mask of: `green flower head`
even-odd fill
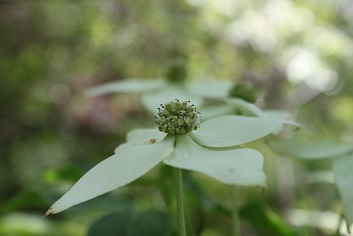
[[[190,105],[190,101],[185,101],[181,102],[177,99],[174,101],[165,104],[161,104],[159,109],[158,116],[155,116],[156,121],[159,131],[164,132],[170,134],[176,134],[176,135],[188,133],[199,128],[202,121],[202,117],[201,117],[199,112],[197,112],[194,105]]]

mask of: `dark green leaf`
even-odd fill
[[[7,213],[13,211],[26,209],[33,208],[37,208],[42,209],[48,207],[49,207],[46,200],[37,192],[30,190],[24,190],[16,195],[12,198],[3,204],[2,203],[1,209],[1,213]]]
[[[161,212],[155,211],[150,211],[152,212],[147,212],[139,214],[131,223],[130,228],[130,232],[126,235],[131,236],[165,236],[170,235],[172,228],[172,220],[169,215]]]
[[[101,218],[95,222],[93,224],[90,228],[88,234],[88,236],[103,236],[101,235],[108,236],[127,235],[128,230],[128,226],[131,222],[133,214],[133,210],[124,210],[126,211],[117,212],[107,215]]]
[[[130,209],[126,210],[112,213],[101,218],[94,222],[90,228],[87,236],[102,236],[100,235],[109,236],[141,236],[139,235],[148,236],[166,236],[171,234],[172,226],[172,219],[168,214],[156,211],[153,211],[141,213],[137,213]]]
[[[239,213],[241,218],[249,222],[253,227],[258,234],[262,236],[294,236],[296,235],[293,230],[288,227],[281,219],[281,218],[274,213],[271,209],[264,205],[257,203],[251,203],[240,209]]]

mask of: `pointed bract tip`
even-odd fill
[[[52,215],[52,208],[49,208],[46,212],[42,217],[46,217],[50,215],[51,213]]]

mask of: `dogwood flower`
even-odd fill
[[[258,139],[271,133],[281,127],[284,123],[280,120],[259,117],[229,116],[219,117],[202,122],[200,114],[195,107],[188,102],[178,100],[161,105],[156,118],[157,129],[137,129],[129,132],[127,136],[127,142],[117,147],[114,155],[102,161],[90,170],[64,195],[49,208],[45,215],[58,213],[73,206],[130,183],[143,175],[161,162],[170,166],[198,172],[209,176],[225,184],[247,186],[251,185],[264,187],[266,179],[263,169],[263,156],[258,151],[248,148],[243,148],[239,145]]]

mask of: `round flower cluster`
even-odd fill
[[[155,118],[159,131],[175,135],[188,133],[199,128],[202,121],[202,117],[201,117],[199,112],[197,112],[194,104],[190,105],[190,101],[186,101],[180,102],[177,98],[176,100],[165,104],[161,104],[159,110],[158,114]]]

